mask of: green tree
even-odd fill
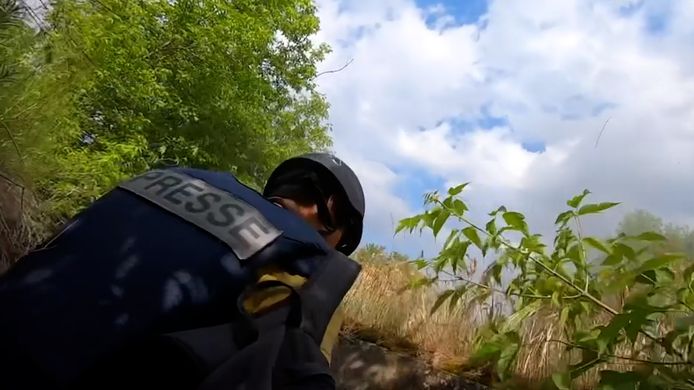
[[[690,259],[694,259],[694,231],[688,226],[679,226],[672,224],[668,224],[664,227],[663,234],[668,238],[668,247],[672,250],[680,251],[686,253]]]
[[[22,65],[22,58],[26,51],[26,48],[31,46],[32,32],[24,21],[25,14],[24,9],[16,0],[0,0],[0,169],[7,171],[17,169],[17,164],[20,159],[17,141],[10,127],[8,112],[17,94],[17,88],[25,74],[26,69]]]
[[[0,0],[0,84],[8,84],[13,73],[12,62],[15,58],[12,52],[12,46],[10,43],[13,39],[13,34],[25,27],[22,19],[23,13],[23,9],[19,5],[16,0]]]
[[[659,232],[663,232],[663,222],[661,218],[645,210],[640,209],[627,214],[626,214],[618,226],[617,232],[629,235],[636,235],[648,231]]]
[[[43,25],[43,34],[24,28],[33,43],[13,44],[15,56],[26,75],[0,91],[0,118],[12,134],[12,143],[7,136],[0,139],[4,154],[11,144],[18,152],[40,198],[49,201],[44,205],[57,217],[69,215],[97,197],[120,180],[144,169],[169,165],[182,165],[229,171],[253,186],[259,187],[273,166],[290,155],[329,147],[326,99],[315,90],[316,63],[324,57],[328,47],[314,44],[310,37],[320,28],[311,0],[294,0],[278,2],[236,1],[151,0],[141,1],[111,0],[92,1],[56,0]]]
[[[650,231],[662,233],[667,240],[660,245],[663,250],[681,252],[685,253],[690,258],[694,258],[694,231],[688,226],[681,226],[670,223],[665,224],[661,218],[645,210],[636,210],[625,215],[621,222],[618,224],[617,234],[636,235],[645,232]]]

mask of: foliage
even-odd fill
[[[658,232],[642,232],[632,235],[622,234],[605,239],[583,235],[579,220],[592,214],[598,214],[619,204],[610,202],[586,204],[587,190],[567,201],[568,209],[556,217],[556,234],[551,246],[544,242],[542,236],[531,231],[522,214],[502,206],[491,212],[484,227],[469,220],[467,216],[468,207],[460,196],[466,184],[450,189],[444,197],[436,192],[425,195],[426,212],[400,221],[397,232],[429,229],[437,236],[450,219],[455,223],[440,253],[428,265],[435,274],[427,283],[450,282],[454,285],[442,293],[437,307],[448,300],[452,305],[466,298],[484,300],[496,291],[505,294],[514,305],[514,314],[492,327],[492,331],[484,337],[474,357],[477,362],[494,362],[499,379],[507,379],[511,374],[521,339],[518,332],[525,319],[541,310],[552,310],[558,314],[565,338],[544,341],[558,343],[581,353],[582,359],[552,376],[547,385],[562,389],[570,388],[573,380],[604,363],[628,363],[634,368],[627,372],[601,370],[600,388],[659,388],[694,388],[694,267],[683,262],[684,254],[663,251],[666,238]],[[490,264],[479,281],[470,280],[468,270],[473,249],[490,258]],[[608,313],[610,319],[605,323],[590,321],[600,312]],[[626,347],[632,352],[628,355],[620,354]]]
[[[16,141],[8,124],[8,112],[13,105],[13,100],[17,84],[21,84],[21,79],[26,70],[21,62],[23,53],[22,46],[29,44],[31,40],[31,32],[28,26],[23,22],[24,10],[16,0],[0,0],[0,158],[0,169],[5,169],[17,163],[19,158]]]
[[[24,23],[25,17],[13,10],[13,18],[5,17],[5,4],[18,4],[10,0],[0,0],[0,111],[0,159],[4,170],[32,185],[48,210],[58,218],[70,215],[124,178],[149,168],[168,165],[182,165],[233,172],[252,186],[258,187],[277,163],[291,155],[330,146],[326,122],[327,102],[315,89],[316,64],[327,52],[327,46],[314,44],[310,38],[320,27],[311,0],[268,2],[211,0],[206,2],[153,0],[141,1],[107,0],[94,1],[64,0],[53,1],[51,10],[35,30]]]
[[[662,233],[663,231],[663,220],[657,216],[645,210],[639,209],[625,215],[621,222],[619,224],[617,229],[618,233],[622,233],[630,235],[634,235],[650,231]]]
[[[694,232],[690,227],[675,225],[671,223],[665,224],[661,218],[645,210],[636,210],[626,214],[618,226],[617,234],[637,235],[641,233],[650,231],[661,233],[667,240],[661,244],[664,250],[682,252],[686,254],[690,259],[694,259]]]
[[[375,262],[406,262],[410,259],[405,255],[395,251],[391,252],[387,252],[385,246],[379,245],[372,243],[368,243],[361,248],[355,253],[354,258],[360,261]]]

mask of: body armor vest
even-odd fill
[[[216,362],[207,362],[200,375],[212,374],[216,365],[261,339],[268,322],[276,325],[290,323],[292,328],[313,339],[321,338],[328,320],[360,271],[357,264],[330,248],[313,228],[292,213],[273,204],[229,174],[192,169],[153,170],[122,184],[89,206],[46,243],[23,258],[0,279],[0,361],[13,384],[13,377],[27,389],[33,383],[71,384],[97,363],[122,350],[123,346],[151,339],[151,335],[162,335],[167,340],[188,340],[182,332],[204,329],[210,330],[235,324],[253,334],[220,352]],[[243,290],[255,282],[258,269],[271,264],[308,278],[307,288],[294,294],[299,298],[260,324],[240,313],[238,302]],[[282,356],[284,342],[275,335],[276,352],[274,356]],[[325,267],[327,261],[335,267]]]

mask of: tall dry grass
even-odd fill
[[[46,222],[46,218],[41,215],[38,205],[31,192],[27,189],[17,180],[10,178],[0,171],[0,274],[10,267],[15,261],[43,239],[46,235],[50,224]]]
[[[392,349],[418,355],[428,360],[436,367],[450,371],[458,371],[465,367],[474,347],[476,329],[483,325],[487,310],[484,306],[473,304],[455,306],[451,311],[446,303],[434,315],[430,315],[430,310],[437,297],[437,291],[432,288],[405,289],[410,281],[418,276],[418,272],[412,264],[378,250],[374,252],[362,251],[357,256],[363,267],[362,273],[343,303],[345,314],[345,324],[343,332],[372,341]]]
[[[470,365],[470,358],[481,330],[488,326],[490,319],[499,320],[499,313],[490,310],[488,305],[468,301],[464,301],[449,311],[447,303],[432,316],[429,311],[437,298],[437,288],[423,288],[402,291],[409,281],[418,276],[418,271],[401,256],[386,253],[382,248],[372,246],[356,254],[364,269],[344,302],[345,318],[344,333],[365,339],[395,350],[407,352],[426,360],[436,368],[461,373],[466,373],[473,377],[488,378],[484,370]],[[559,313],[551,311],[541,311],[526,319],[520,329],[522,344],[514,370],[515,376],[513,388],[536,388],[554,372],[581,361],[580,350],[569,351],[563,342],[568,340],[560,324]],[[573,383],[577,388],[586,389],[594,388],[599,380],[600,369],[627,370],[634,368],[634,361],[620,360],[593,368]],[[631,346],[623,345],[615,353],[620,356],[632,357],[636,356]],[[606,324],[612,316],[603,313],[590,320],[595,324]]]

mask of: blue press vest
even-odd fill
[[[60,381],[68,381],[99,359],[117,349],[122,343],[152,332],[166,332],[204,326],[225,321],[234,316],[236,299],[241,290],[255,279],[257,269],[270,263],[279,264],[295,274],[310,275],[328,248],[319,234],[300,218],[264,199],[260,194],[240,183],[229,173],[177,168],[170,171],[190,176],[231,194],[260,213],[281,235],[247,259],[241,261],[230,246],[208,232],[130,191],[117,187],[82,212],[45,246],[27,255],[12,269],[0,278],[0,343],[13,345],[5,351],[20,351],[40,370]],[[12,367],[12,356],[0,357],[0,362],[9,361]],[[185,192],[179,192],[174,199],[185,199]],[[191,211],[201,205],[191,203]]]

